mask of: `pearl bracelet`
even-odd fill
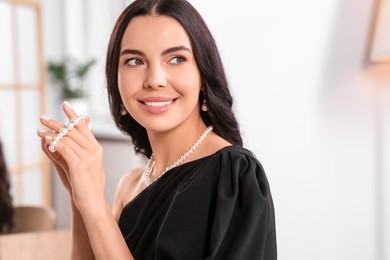
[[[59,132],[50,143],[49,148],[48,146],[49,151],[53,153],[56,151],[55,146],[61,139],[62,138],[65,136],[75,127],[82,121],[83,122],[85,122],[87,117],[85,115],[81,115],[75,118],[74,118],[66,123],[64,128],[61,128]]]

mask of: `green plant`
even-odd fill
[[[73,60],[67,59],[61,62],[49,62],[47,67],[49,76],[51,80],[61,88],[63,98],[66,99],[84,97],[86,93],[84,89],[84,80],[92,67],[96,63],[96,59],[92,59],[84,63],[79,63]]]

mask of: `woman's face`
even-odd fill
[[[118,71],[118,84],[121,97],[127,110],[134,119],[149,131],[166,131],[174,128],[184,123],[197,123],[201,120],[198,101],[201,84],[200,74],[196,64],[189,38],[183,27],[175,19],[165,16],[150,15],[134,17],[127,27],[122,40]]]

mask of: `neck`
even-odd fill
[[[190,125],[183,124],[171,130],[163,132],[148,132],[149,141],[150,141],[154,157],[156,174],[158,177],[168,167],[178,160],[197,140],[206,128],[206,126],[202,121],[194,126],[194,124]],[[190,155],[186,161],[190,161],[193,155]]]

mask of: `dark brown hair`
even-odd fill
[[[9,192],[10,186],[8,177],[8,173],[3,152],[1,141],[0,142],[0,233],[4,232],[8,232],[12,229],[13,223],[13,211],[12,198]]]
[[[234,145],[238,145],[242,146],[242,139],[237,121],[232,110],[233,100],[228,85],[222,62],[219,53],[212,35],[204,21],[200,15],[193,6],[184,0],[136,0],[124,10],[118,19],[113,29],[109,43],[106,64],[106,76],[109,102],[112,115],[117,126],[120,130],[131,136],[136,152],[140,152],[149,157],[152,153],[148,137],[145,129],[130,115],[122,116],[120,112],[120,107],[122,102],[118,87],[118,79],[117,81],[119,57],[122,39],[128,24],[134,17],[155,14],[168,16],[173,18],[179,22],[183,27],[188,35],[192,46],[195,59],[200,72],[202,87],[206,95],[208,110],[207,112],[200,111],[201,116],[206,125],[214,125],[214,132]],[[205,97],[202,90],[199,96],[199,105]]]

